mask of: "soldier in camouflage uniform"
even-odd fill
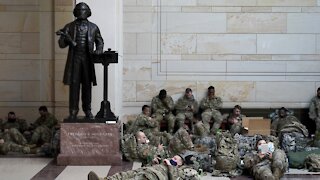
[[[7,154],[9,152],[17,152],[26,153],[30,153],[30,148],[27,146],[17,144],[10,139],[10,136],[5,137],[4,138],[2,133],[0,133],[0,154],[3,155]]]
[[[201,114],[203,123],[204,123],[208,130],[210,130],[210,122],[212,118],[213,120],[213,126],[211,130],[212,133],[215,133],[220,127],[223,120],[222,116],[219,110],[220,109],[222,108],[222,99],[219,97],[215,96],[215,89],[212,85],[208,88],[208,92],[207,97],[205,97],[201,100],[200,105],[200,107],[204,112]]]
[[[273,120],[271,126],[271,134],[274,136],[278,136],[280,132],[286,125],[294,123],[294,122],[299,123],[301,122],[296,118],[296,117],[292,115],[288,115],[287,112],[288,110],[286,108],[282,107],[278,110],[278,117]]]
[[[166,90],[162,89],[159,93],[159,95],[153,98],[151,104],[152,111],[155,118],[159,123],[160,124],[163,120],[167,121],[168,131],[168,132],[172,134],[174,130],[175,121],[175,117],[172,112],[173,109],[174,111],[174,103],[172,97],[167,95],[167,94]]]
[[[279,180],[284,174],[288,167],[288,164],[286,155],[284,151],[280,149],[276,149],[272,152],[271,148],[267,153],[262,153],[261,148],[262,150],[261,145],[266,144],[268,143],[265,140],[261,139],[257,141],[256,151],[254,151],[250,154],[246,154],[244,157],[244,167],[249,170],[256,180],[263,180],[267,179],[274,180]]]
[[[186,129],[187,128],[185,124],[184,127],[179,128],[177,132],[175,133],[173,137],[170,141],[168,147],[168,149],[171,155],[179,154],[185,151],[186,150],[192,150],[194,147],[194,145],[190,136]]]
[[[183,158],[182,160],[181,156],[176,155],[169,159],[164,159],[164,161],[159,164],[148,167],[142,167],[135,170],[131,170],[123,172],[117,173],[111,176],[103,178],[99,178],[92,170],[88,175],[88,180],[97,180],[101,179],[108,180],[120,180],[124,179],[129,180],[156,180],[154,179],[165,180],[167,179],[176,180],[180,179],[185,180],[200,180],[200,176],[198,175],[197,171],[187,166],[183,165],[184,163]]]
[[[229,130],[233,137],[236,133],[241,134],[241,133],[243,129],[242,122],[242,118],[246,116],[242,114],[241,113],[241,106],[237,105],[235,105],[233,109],[231,114],[227,117],[227,130]]]
[[[179,98],[175,105],[176,113],[176,120],[178,128],[182,127],[184,124],[186,119],[188,119],[190,122],[192,132],[194,130],[193,126],[193,122],[194,116],[198,111],[198,103],[194,98],[192,91],[190,88],[187,88],[183,97]]]
[[[30,144],[35,145],[41,145],[45,143],[50,143],[51,141],[52,136],[53,132],[52,132],[54,127],[58,124],[58,120],[56,118],[53,114],[49,113],[46,106],[41,106],[40,108],[39,106],[39,111],[40,117],[34,122],[36,123],[31,124],[31,130],[33,130],[33,133],[31,139]]]
[[[151,109],[150,106],[146,105],[143,105],[142,109],[142,113],[137,116],[136,120],[134,120],[128,128],[127,133],[135,134],[136,132],[141,131],[142,131],[150,138],[148,135],[153,133],[159,131],[159,123],[154,118],[150,117],[151,113]]]
[[[316,131],[317,135],[319,133],[320,135],[320,86],[317,90],[317,95],[311,99],[310,105],[309,108],[309,118],[313,120],[314,122],[315,120],[316,126]]]

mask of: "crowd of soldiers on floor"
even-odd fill
[[[57,118],[53,114],[49,113],[46,106],[40,106],[38,110],[40,115],[34,122],[29,124],[25,119],[20,118],[12,111],[8,113],[6,119],[0,119],[0,155],[10,155],[33,154],[39,156],[43,156],[54,157],[58,154],[60,147],[60,127]]]
[[[117,173],[111,176],[102,178],[93,172],[88,173],[88,180],[103,179],[131,179],[139,177],[143,179],[200,179],[203,174],[209,173],[213,176],[222,176],[233,177],[246,174],[254,179],[280,179],[291,168],[305,168],[311,171],[320,171],[320,88],[318,88],[316,96],[310,102],[309,116],[316,124],[316,130],[315,134],[310,135],[307,128],[295,115],[293,110],[282,107],[269,113],[270,125],[270,133],[266,135],[248,135],[248,129],[242,125],[242,121],[246,116],[241,113],[242,107],[236,104],[230,113],[221,113],[223,103],[221,98],[215,95],[215,88],[210,86],[205,97],[198,103],[194,97],[191,89],[187,88],[182,96],[175,103],[170,95],[163,89],[152,100],[150,105],[144,105],[141,112],[136,119],[128,121],[125,125],[123,137],[121,139],[121,150],[125,159],[129,161],[138,161],[142,162],[142,167],[135,170]],[[181,158],[182,163],[176,161]]]

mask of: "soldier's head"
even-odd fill
[[[283,118],[287,116],[288,111],[285,107],[281,107],[278,111],[278,114],[280,118]]]
[[[149,141],[144,132],[140,131],[138,131],[135,135],[136,139],[138,144],[145,144],[149,143]]]
[[[160,90],[159,95],[160,96],[158,96],[160,100],[164,100],[166,98],[167,94],[166,90],[165,89],[161,89],[163,90]]]
[[[317,92],[317,97],[320,98],[320,87],[318,87]]]
[[[76,5],[73,11],[74,16],[78,19],[86,19],[91,16],[91,11],[89,7],[86,3],[82,2],[77,4]]]
[[[8,122],[15,122],[16,120],[16,116],[14,112],[12,111],[8,113]]]
[[[240,105],[235,105],[233,109],[233,115],[238,116],[240,116],[241,112],[241,108],[242,109]]]
[[[39,110],[39,114],[42,116],[46,115],[48,112],[48,110],[46,106],[40,106],[38,110]]]
[[[210,86],[209,88],[208,86],[208,90],[207,94],[209,98],[213,98],[215,95],[215,88],[212,86]]]
[[[184,163],[184,161],[182,157],[178,155],[173,156],[170,160],[169,158],[169,161],[170,164],[167,165],[177,166],[178,166],[178,167],[183,165]]]
[[[185,97],[189,99],[191,99],[193,96],[191,88],[187,88],[185,91]]]
[[[147,116],[150,116],[151,112],[150,106],[146,105],[143,105],[142,110],[143,114]]]
[[[256,147],[255,147],[257,151],[262,144],[267,144],[266,140],[265,140],[261,138],[259,138],[256,143]]]

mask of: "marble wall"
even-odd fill
[[[320,83],[320,1],[313,0],[184,0],[124,0],[124,19],[123,24],[124,30],[123,97],[123,113],[124,119],[132,119],[140,110],[141,105],[150,103],[151,99],[163,88],[176,99],[182,95],[186,87],[192,88],[197,99],[201,100],[204,96],[208,86],[212,85],[216,87],[216,94],[223,99],[225,108],[230,108],[239,103],[244,108],[277,108],[283,106],[294,108],[303,108],[308,107],[309,102]]]

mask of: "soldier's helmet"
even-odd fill
[[[76,5],[73,11],[74,16],[78,18],[80,17],[85,18],[87,18],[91,16],[91,10],[87,4],[83,2],[81,2],[77,4]]]

